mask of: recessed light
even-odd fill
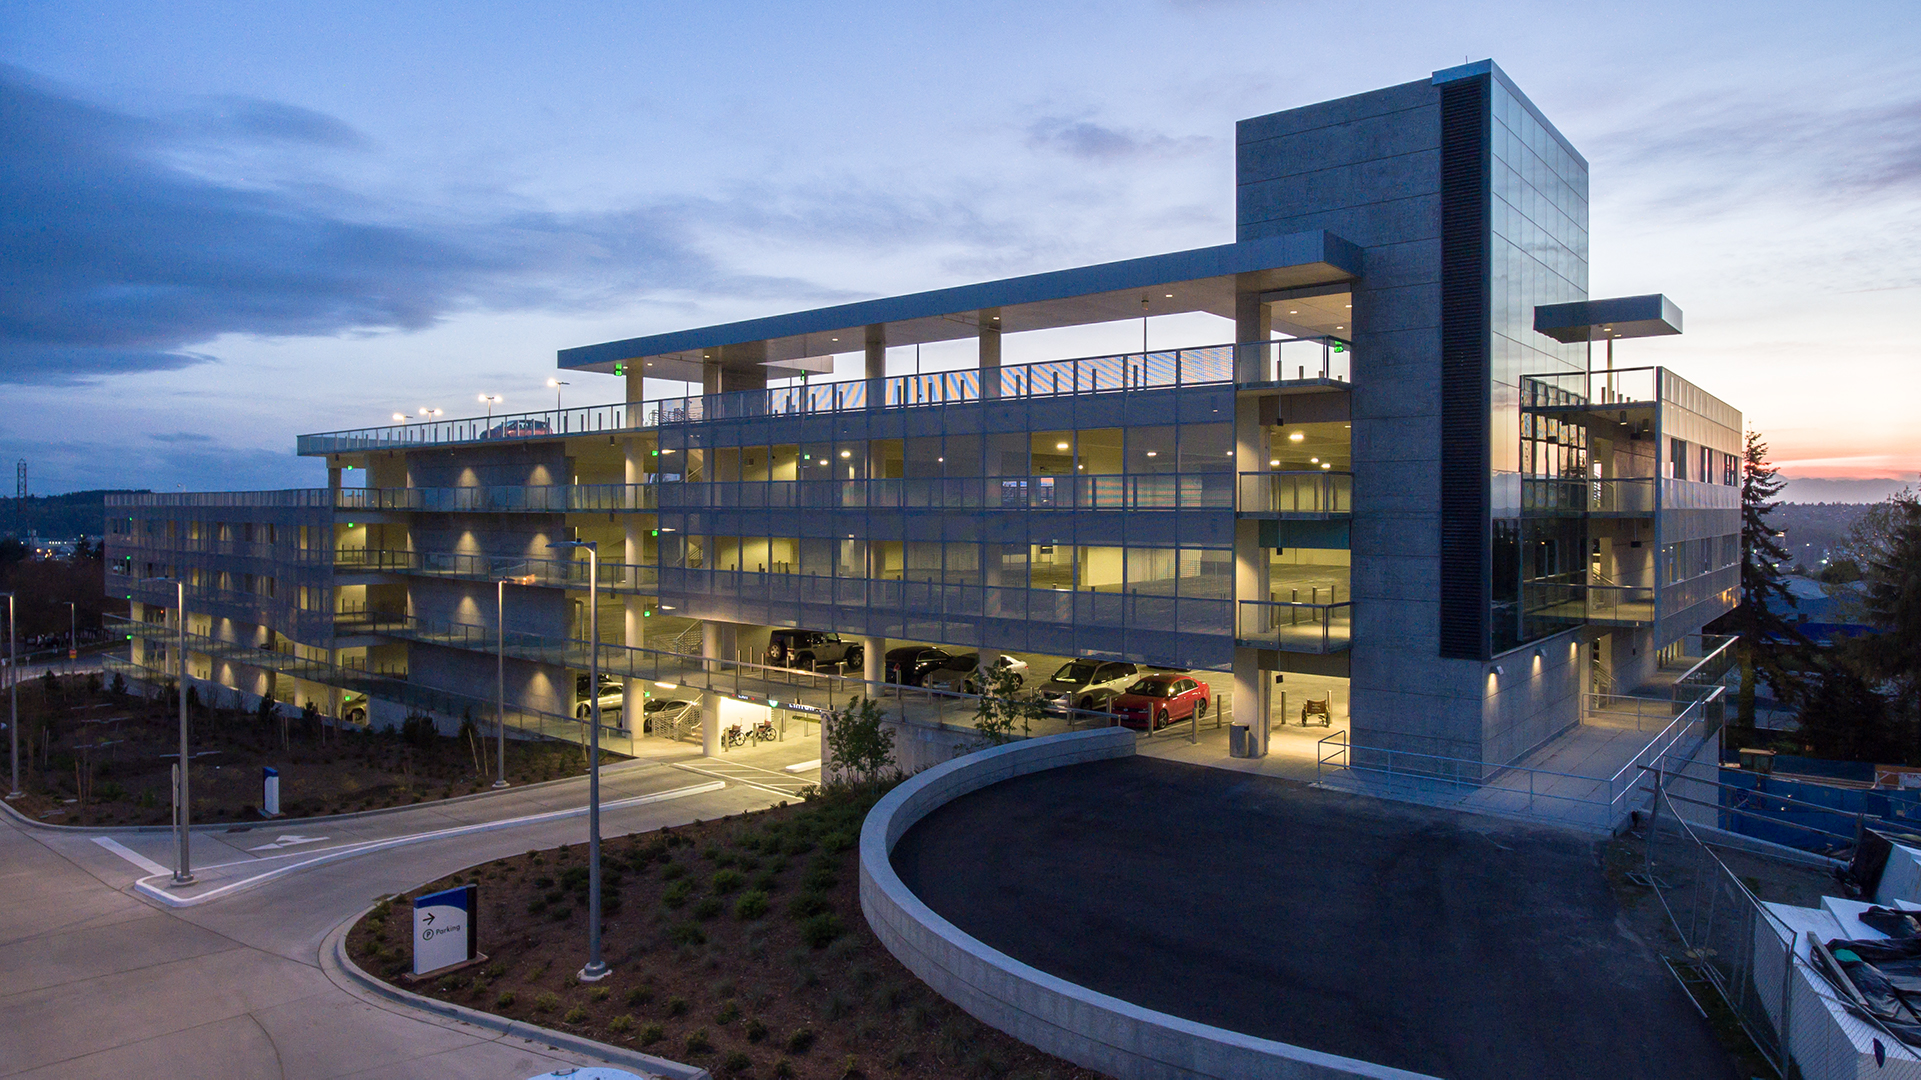
[[[1345,305],[1345,308],[1350,309],[1352,308],[1352,303]]]
[[[1320,459],[1316,456],[1310,458],[1310,463],[1319,463]]]
[[[1288,436],[1289,440],[1295,442],[1299,442],[1304,440],[1304,433],[1298,431],[1292,433]]]
[[[1279,459],[1270,459],[1270,465],[1271,467],[1280,465]]]
[[[1344,329],[1344,325],[1338,325],[1337,324],[1336,329]]]
[[[1154,451],[1147,451],[1146,456],[1151,458],[1158,456],[1158,452]]]
[[[840,457],[844,459],[851,457],[851,450],[841,450],[840,453]]]
[[[1065,442],[1056,443],[1056,449],[1064,451],[1069,449],[1069,444]]]
[[[1166,298],[1173,298],[1174,296],[1175,295],[1170,293],[1165,295]]]
[[[1299,314],[1298,310],[1291,310],[1287,313],[1292,314]]]
[[[1331,465],[1328,463],[1322,463],[1321,466],[1324,469],[1330,469]]]

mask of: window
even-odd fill
[[[1687,479],[1687,452],[1688,444],[1683,440],[1671,438],[1670,443],[1669,468],[1669,476],[1674,479],[1681,480]]]

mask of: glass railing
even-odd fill
[[[335,492],[334,506],[341,510],[451,512],[522,512],[547,513],[627,511],[651,511],[657,508],[657,484],[585,484],[581,485],[500,485],[455,487],[343,488]]]
[[[1650,515],[1655,512],[1657,500],[1657,481],[1653,478],[1584,479],[1580,478],[1522,478],[1522,508],[1524,512],[1549,513],[1606,513]]]
[[[1648,587],[1595,584],[1579,590],[1585,601],[1583,616],[1588,621],[1638,625],[1653,623],[1656,614],[1655,589]]]
[[[107,510],[134,509],[146,507],[305,507],[325,508],[330,505],[327,488],[253,491],[108,493],[104,498]]]
[[[253,558],[282,563],[324,563],[329,555],[326,547],[299,548],[296,544],[257,542],[178,537],[121,535],[106,537],[109,550],[169,554],[212,555],[227,558]]]
[[[1244,514],[1319,515],[1352,513],[1352,473],[1324,471],[1295,471],[1240,474],[1240,512]]]
[[[1656,366],[1611,370],[1526,374],[1520,377],[1521,407],[1525,410],[1548,410],[1653,405],[1658,399],[1662,369]]]
[[[308,455],[523,439],[543,439],[636,430],[677,423],[840,412],[858,410],[1135,391],[1233,383],[1236,352],[1259,350],[1260,381],[1348,383],[1351,345],[1337,338],[1316,338],[1106,355],[1004,367],[786,386],[777,388],[495,416],[372,427],[298,436],[297,453]]]
[[[1326,653],[1344,650],[1351,644],[1351,602],[1324,604],[1256,601],[1240,601],[1236,636],[1239,641],[1257,646],[1293,652]]]
[[[1164,475],[1084,475],[1051,477],[764,481],[750,481],[659,485],[660,509],[854,509],[865,508],[1146,510],[1165,509],[1232,509],[1233,479],[1231,472]]]
[[[390,573],[490,581],[511,579],[520,584],[584,588],[588,586],[590,562],[584,557],[573,559],[528,558],[522,556],[413,551],[393,549],[346,547],[335,550],[335,573]],[[600,560],[598,564],[598,586],[609,590],[652,592],[657,582],[657,567]]]

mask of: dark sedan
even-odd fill
[[[921,686],[927,675],[952,659],[952,655],[941,649],[930,646],[906,646],[889,650],[885,655],[885,677],[887,682],[901,685]]]

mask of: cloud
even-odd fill
[[[166,434],[156,433],[150,433],[146,436],[152,440],[167,443],[211,443],[215,440],[210,436],[200,433],[181,431]]]
[[[1087,120],[1073,120],[1057,117],[1045,117],[1029,125],[1027,142],[1031,148],[1055,151],[1084,161],[1115,162],[1193,152],[1205,147],[1211,140],[1200,137],[1176,138],[1158,134],[1147,134],[1107,127]]]
[[[617,212],[562,214],[529,209],[503,194],[453,208],[405,206],[330,188],[304,175],[285,185],[254,175],[242,184],[186,168],[180,162],[285,143],[316,152],[365,149],[367,141],[345,124],[307,109],[246,99],[219,99],[210,107],[158,119],[115,112],[33,85],[21,72],[0,69],[0,248],[0,383],[71,384],[114,374],[180,369],[212,358],[189,347],[229,333],[270,337],[420,330],[462,310],[576,309],[627,300],[642,290],[728,289],[740,295],[816,290],[805,282],[731,274],[699,249],[687,227],[689,206],[664,205]]]

